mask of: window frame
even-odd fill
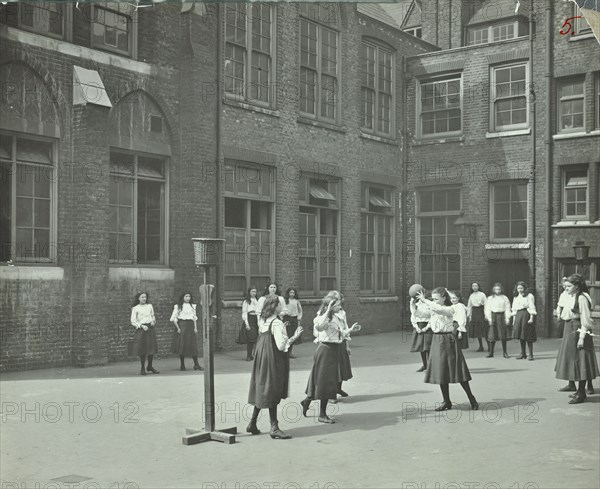
[[[396,89],[396,52],[393,48],[380,43],[373,39],[369,38],[361,38],[361,49],[363,44],[375,49],[375,88],[367,87],[364,79],[367,73],[365,63],[367,58],[361,58],[361,90],[362,114],[361,131],[366,133],[393,139],[395,135],[395,107],[396,99],[395,95]],[[379,70],[380,54],[382,51],[389,55],[391,59],[390,102],[390,108],[389,133],[379,129],[380,115],[380,94],[388,94],[380,90],[380,68]],[[373,128],[369,128],[365,124],[366,115],[364,93],[365,89],[371,90],[374,94],[373,113]]]
[[[571,32],[572,37],[587,36],[593,36],[593,31],[591,27],[583,15],[578,5],[574,4],[573,7],[573,15],[574,19],[573,29]],[[582,28],[584,21],[587,26]],[[582,18],[576,18],[580,16]]]
[[[245,247],[243,251],[244,269],[244,276],[247,288],[252,285],[260,288],[259,284],[251,283],[251,277],[258,275],[252,273],[251,266],[252,260],[248,260],[247,251],[253,229],[251,219],[251,202],[267,203],[271,205],[269,248],[269,277],[275,277],[275,251],[273,247],[276,241],[276,168],[247,161],[227,160],[224,164],[227,169],[233,168],[233,191],[223,189],[223,206],[224,212],[223,223],[224,236],[227,240],[227,230],[243,228],[225,226],[225,211],[226,199],[235,199],[244,202],[246,224],[245,229]],[[260,171],[261,179],[264,171],[270,180],[269,185],[271,196],[263,196],[263,186],[259,184],[259,194],[241,192],[236,188],[235,183],[240,171],[248,172],[248,169]],[[240,291],[227,290],[225,283],[225,277],[239,277],[243,275],[226,273],[225,263],[223,267],[224,293],[225,298],[236,298],[240,296]],[[225,255],[229,254],[233,255],[234,259],[238,259],[240,251],[235,249],[232,253],[227,251],[227,242],[225,242]]]
[[[530,128],[530,95],[528,87],[530,87],[529,72],[529,65],[530,61],[519,61],[515,62],[491,66],[490,67],[490,132],[506,132],[522,130]],[[516,96],[510,97],[503,97],[498,99],[496,95],[496,74],[498,70],[513,68],[519,66],[523,66],[525,71],[524,90],[526,118],[525,123],[511,124],[504,126],[496,126],[496,104],[497,100],[503,100],[521,98]]]
[[[3,159],[0,168],[5,165],[10,165],[12,178],[10,196],[10,260],[17,263],[29,264],[36,263],[57,263],[57,250],[58,196],[58,181],[57,174],[59,151],[59,140],[32,134],[1,130],[2,136],[11,138],[11,160]],[[18,163],[16,147],[18,138],[34,141],[44,142],[52,145],[52,178],[49,184],[49,244],[48,257],[18,257],[16,252],[17,248],[16,233],[17,224],[16,219],[17,204],[16,185],[17,167]],[[20,162],[21,165],[37,168],[47,168],[51,166],[32,162]]]
[[[558,258],[556,270],[557,270],[556,283],[561,283],[562,277],[570,275],[565,270],[566,267],[575,267],[575,273],[578,273],[585,277],[586,284],[590,290],[590,294],[593,303],[591,311],[596,312],[600,311],[600,300],[596,301],[595,296],[600,297],[600,281],[596,281],[595,277],[599,276],[600,270],[600,259],[596,258],[591,258],[588,263],[579,263],[573,258]],[[592,289],[598,289],[597,293]],[[586,274],[586,269],[588,273]]]
[[[466,27],[465,31],[464,46],[468,47],[485,45],[519,38],[520,37],[526,37],[528,34],[519,35],[521,27],[528,29],[528,26],[524,20],[516,19],[516,20],[507,22],[505,21],[496,22],[488,24],[480,24]],[[511,25],[513,28],[513,36],[505,39],[494,39],[494,29],[499,28],[506,27]],[[486,32],[487,36],[487,42],[470,42],[471,33],[480,32]]]
[[[462,72],[458,73],[447,74],[419,79],[417,79],[416,96],[416,101],[417,105],[416,110],[416,134],[418,139],[433,139],[443,137],[461,136],[463,133],[463,104],[464,100],[463,85],[463,79]],[[450,82],[459,80],[460,90],[460,130],[454,131],[450,131],[428,134],[423,134],[423,121],[422,98],[423,85],[434,84],[444,82]],[[427,112],[432,113],[446,111],[450,109],[440,109]]]
[[[122,13],[118,10],[111,8],[111,5],[121,5],[108,2],[90,3],[90,43],[91,48],[119,55],[133,59],[137,59],[138,43],[138,12],[135,8],[130,16]],[[96,42],[94,34],[94,25],[98,16],[97,9],[103,10],[115,14],[124,16],[129,18],[128,22],[128,42],[129,48],[127,52],[116,47],[103,43]]]
[[[258,106],[272,109],[276,107],[276,64],[277,59],[276,44],[277,22],[277,5],[268,3],[259,4],[251,3],[224,3],[223,28],[224,56],[223,57],[224,63],[227,63],[226,50],[228,43],[238,47],[242,47],[235,43],[227,40],[227,8],[237,7],[241,4],[246,6],[246,10],[244,14],[245,20],[245,33],[246,31],[244,50],[244,62],[242,90],[241,95],[236,88],[234,83],[233,91],[226,90],[225,76],[225,65],[223,66],[224,88],[224,92],[226,99],[247,103]],[[252,56],[254,52],[259,50],[253,49],[253,33],[252,28],[255,23],[251,8],[255,5],[268,6],[270,10],[270,46],[269,61],[268,98],[268,102],[258,99],[252,98],[250,89],[254,84],[252,81]],[[251,12],[248,16],[248,8]]]
[[[590,170],[588,166],[584,166],[576,165],[572,166],[563,166],[561,173],[561,220],[566,221],[574,221],[589,220],[590,210]],[[569,188],[574,189],[580,189],[584,188],[586,191],[586,199],[585,197],[586,210],[585,214],[579,215],[571,215],[567,214],[567,196],[566,198],[568,177],[569,173],[577,172],[585,171],[586,175],[586,183],[585,187],[578,185]]]
[[[116,172],[109,168],[109,179],[117,178],[122,180],[125,179],[133,181],[132,199],[132,229],[130,247],[134,252],[133,257],[129,260],[111,259],[110,238],[111,231],[109,230],[109,241],[108,258],[109,266],[115,267],[120,266],[129,266],[141,268],[146,267],[146,268],[169,267],[169,213],[170,209],[169,192],[169,187],[170,161],[168,156],[164,155],[127,150],[122,148],[110,147],[110,154],[114,153],[130,155],[134,156],[134,172],[130,175]],[[142,177],[141,180],[153,182],[162,183],[164,190],[162,196],[161,229],[162,235],[160,241],[160,259],[156,262],[148,262],[140,263],[138,260],[138,247],[139,243],[138,232],[138,219],[139,205],[138,198],[139,194],[138,185],[139,178],[138,171],[138,157],[146,158],[150,158],[162,161],[164,175],[163,179],[147,177]],[[109,216],[110,214],[110,187],[109,189]],[[121,245],[118,241],[117,247]],[[112,162],[112,155],[109,160]]]
[[[29,26],[22,24],[21,17],[23,7],[29,6],[35,9],[42,9],[38,2],[28,2],[28,4],[23,2],[17,2],[17,25],[18,29],[51,38],[68,42],[72,42],[73,4],[68,2],[60,3],[63,7],[63,32],[60,36],[47,32],[41,32]],[[57,3],[55,2],[45,2],[48,3]]]
[[[489,238],[491,243],[528,243],[532,232],[531,227],[532,225],[530,221],[531,201],[531,186],[527,180],[519,179],[515,179],[511,180],[501,180],[489,183]],[[526,185],[526,208],[525,213],[526,229],[526,233],[525,237],[519,238],[507,237],[509,238],[500,238],[495,236],[495,197],[496,187],[500,185],[508,185],[519,184]],[[512,200],[509,202],[512,204]]]
[[[371,289],[367,289],[363,287],[363,254],[368,253],[360,247],[360,293],[368,295],[393,295],[395,290],[395,223],[395,188],[388,186],[366,182],[362,182],[361,187],[361,241],[362,239],[362,230],[363,218],[370,216],[375,217],[373,252],[368,254],[373,255],[373,274],[372,281],[373,285]],[[389,260],[390,258],[389,279],[389,286],[386,290],[378,288],[379,280],[379,271],[378,266],[380,253],[379,250],[379,226],[377,217],[382,217],[389,219],[390,227]],[[369,205],[371,189],[381,190],[385,192],[389,192],[391,207],[386,211],[379,211],[371,210]],[[382,253],[384,256],[388,253]]]
[[[341,201],[342,179],[328,178],[319,179],[311,178],[311,173],[302,173],[299,179],[299,185],[306,185],[305,189],[307,200],[301,200],[302,191],[299,193],[298,210],[300,216],[302,208],[316,209],[316,221],[315,252],[313,256],[308,254],[302,255],[302,246],[299,246],[298,263],[300,271],[300,259],[314,258],[313,281],[313,289],[300,289],[301,286],[299,282],[299,293],[306,297],[321,297],[331,289],[321,290],[320,283],[322,277],[321,270],[322,253],[321,248],[321,224],[323,211],[334,211],[336,218],[335,268],[335,275],[336,287],[333,289],[339,289],[341,278],[341,251],[340,247],[341,233]],[[334,182],[337,186],[334,205],[326,206],[313,203],[310,202],[310,186],[311,182],[322,185],[326,181],[328,185],[327,190],[330,190],[329,184]],[[330,258],[328,247],[326,257]],[[297,233],[300,239],[300,226]]]
[[[342,90],[342,33],[339,9],[335,8],[335,22],[331,22],[331,18],[328,23],[322,19],[316,20],[304,12],[302,6],[309,5],[305,8],[317,8],[317,12],[320,14],[320,7],[324,4],[314,3],[315,4],[308,3],[304,4],[299,4],[299,18],[298,69],[298,85],[299,89],[298,94],[298,109],[300,116],[304,118],[336,125],[340,125],[342,118],[342,102],[341,98]],[[316,69],[302,64],[302,23],[303,21],[317,25],[316,34]],[[325,74],[322,70],[323,48],[322,43],[323,29],[327,29],[336,33],[337,44],[336,55],[336,70],[335,77],[329,74]],[[311,113],[303,111],[301,106],[302,94],[302,69],[305,68],[316,73],[315,94],[315,113]],[[334,118],[332,119],[321,115],[322,109],[322,92],[323,88],[322,79],[324,75],[329,76],[335,79],[337,84],[337,89],[334,95]]]
[[[575,76],[573,77],[569,77],[557,80],[557,133],[575,133],[584,132],[586,127],[586,81],[585,76]],[[583,107],[582,120],[582,126],[575,127],[568,129],[562,128],[562,118],[563,112],[562,103],[575,100],[581,99]],[[563,87],[569,84],[572,84],[576,81],[580,81],[582,85],[582,91],[581,95],[574,96],[562,97],[561,91]]]
[[[403,29],[403,33],[404,32],[420,39],[422,39],[422,26],[415,26],[417,27],[412,27]]]
[[[596,72],[594,78],[594,99],[595,103],[594,112],[594,116],[595,120],[594,127],[596,130],[600,130],[600,72]]]

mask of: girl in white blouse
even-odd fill
[[[288,338],[285,325],[278,317],[281,312],[281,308],[278,297],[266,297],[259,321],[259,329],[260,335],[258,340],[249,390],[248,403],[254,406],[252,417],[246,431],[252,434],[259,434],[260,432],[257,427],[257,420],[261,409],[268,407],[271,425],[270,438],[288,439],[292,437],[278,427],[277,407],[281,400],[287,398],[289,381],[289,363],[288,352],[289,348],[302,332],[302,328],[298,327],[293,336]]]
[[[247,348],[247,361],[253,361],[258,337],[258,323],[259,305],[257,297],[257,289],[254,287],[250,287],[247,292],[247,294],[242,303],[242,318],[244,323],[245,333],[242,338],[241,342],[246,342]]]
[[[425,376],[425,383],[439,384],[443,397],[443,403],[434,410],[441,411],[452,409],[449,393],[449,383],[459,383],[467,395],[473,410],[477,410],[479,406],[470,388],[469,383],[471,376],[461,349],[458,345],[454,331],[455,329],[454,322],[455,310],[452,306],[449,292],[443,287],[438,287],[431,292],[432,300],[427,300],[422,290],[417,295],[418,299],[428,305],[431,311],[431,316],[429,324],[434,334],[434,338],[431,345],[429,360]]]
[[[198,361],[197,334],[197,322],[196,305],[190,292],[184,292],[180,297],[178,303],[174,305],[174,309],[170,321],[174,323],[177,335],[174,342],[173,349],[173,353],[179,354],[180,360],[180,370],[185,372],[185,356],[191,356],[194,363],[194,370],[203,370]]]
[[[527,284],[520,280],[516,285],[513,293],[514,297],[512,305],[511,314],[514,318],[513,323],[513,339],[520,341],[521,349],[521,354],[516,359],[523,359],[527,358],[525,347],[526,343],[529,349],[529,360],[533,362],[533,342],[537,341],[536,329],[534,319],[537,314],[534,297],[528,290]]]
[[[494,350],[496,341],[500,339],[502,343],[503,353],[504,358],[509,358],[507,351],[508,328],[510,323],[511,313],[511,306],[508,297],[502,293],[503,291],[501,283],[495,283],[492,289],[492,294],[487,298],[484,309],[485,316],[489,324],[488,333],[488,339],[490,343],[490,351],[487,357],[489,358],[494,356]]]
[[[561,312],[561,317],[565,322],[564,334],[568,337],[561,344],[556,363],[556,378],[580,383],[576,393],[569,403],[576,404],[584,402],[587,396],[585,391],[586,381],[590,381],[600,375],[592,338],[590,335],[593,324],[591,316],[592,302],[587,285],[583,277],[577,273],[569,277],[565,284],[565,290],[568,294]]]
[[[485,318],[484,309],[487,298],[485,294],[482,291],[479,283],[473,282],[471,286],[471,292],[467,304],[467,313],[469,337],[478,339],[479,347],[476,351],[480,353],[484,351],[482,339],[485,335]],[[490,344],[488,340],[487,344],[489,353],[490,348]]]
[[[297,290],[294,286],[287,289],[284,297],[287,309],[287,313],[283,317],[284,322],[288,323],[287,330],[289,336],[293,335],[297,327],[301,324],[303,313],[301,304],[299,300],[299,295]],[[292,359],[296,358],[292,353],[293,344],[289,350],[289,358]],[[299,338],[296,344],[299,344],[301,339]]]
[[[433,337],[433,333],[429,326],[429,322],[431,314],[428,306],[414,297],[411,297],[409,305],[411,314],[411,323],[414,329],[412,342],[410,352],[419,352],[422,360],[422,365],[416,372],[422,372],[426,370],[428,361],[428,357]]]
[[[153,308],[149,301],[149,295],[145,292],[140,292],[135,296],[131,312],[130,322],[136,330],[134,337],[136,341],[135,354],[139,356],[141,364],[140,375],[146,375],[146,372],[159,373],[159,371],[153,368],[153,356],[158,352],[155,327],[156,322]],[[145,370],[145,364],[146,356],[148,360],[147,368]]]
[[[260,316],[265,300],[269,297],[278,297],[279,302],[281,307],[280,317],[282,317],[288,313],[287,305],[284,299],[281,295],[281,290],[278,284],[273,281],[266,286],[262,296],[258,299],[257,314]]]
[[[469,345],[466,327],[467,321],[467,308],[461,301],[462,298],[459,290],[450,290],[449,294],[452,305],[451,307],[454,309],[453,321],[457,336],[458,346],[462,349],[466,349]]]

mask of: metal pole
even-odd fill
[[[207,284],[207,277],[208,267],[203,266],[203,298],[202,310],[204,337],[203,347],[204,367],[204,399],[205,421],[205,431],[210,432],[215,431],[215,414],[214,391],[213,353],[212,334],[210,323],[210,306],[209,308],[210,295]]]

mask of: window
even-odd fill
[[[417,254],[419,258],[418,267],[419,282],[426,288],[430,290],[438,286],[444,286],[448,288],[460,288],[461,259],[459,241],[454,225],[455,220],[460,214],[460,206],[461,196],[460,189],[453,188],[440,190],[423,190],[418,195],[418,229],[419,237]]]
[[[526,63],[496,67],[492,69],[492,126],[494,130],[499,131],[520,129],[528,127],[528,112],[526,86],[528,82],[527,65]]]
[[[300,275],[299,288],[305,295],[314,296],[320,296],[330,290],[337,289],[339,283],[338,274],[339,248],[339,181],[331,180],[330,181],[311,179],[303,175],[300,179],[299,240],[300,245],[299,254],[299,269]]]
[[[361,291],[376,293],[391,293],[392,289],[391,277],[393,277],[392,247],[393,225],[393,192],[390,188],[364,184],[362,188],[361,239]]]
[[[521,242],[526,241],[527,237],[528,219],[528,190],[526,182],[501,182],[491,185],[491,192],[491,239],[494,241],[509,242]]]
[[[558,104],[559,112],[558,116],[559,128],[559,132],[565,132],[580,131],[584,130],[584,122],[585,118],[584,105],[584,78],[573,79],[560,82],[558,88],[559,103]]]
[[[422,28],[420,27],[414,27],[412,28],[403,29],[405,30],[403,31],[414,36],[418,38],[422,38]]]
[[[2,6],[3,14],[2,23],[6,22],[12,25],[16,25],[18,28],[58,39],[68,39],[70,31],[71,5],[66,3],[50,2],[19,2]]]
[[[55,259],[55,251],[51,245],[54,240],[55,224],[53,208],[55,204],[54,188],[56,159],[55,146],[52,141],[25,136],[0,134],[0,200],[1,208],[0,233],[2,237],[0,261],[13,260],[19,262],[48,262]]]
[[[574,16],[575,16],[573,29],[572,34],[574,36],[592,34],[592,30],[591,27],[585,18],[580,10],[576,4],[574,7]]]
[[[114,263],[147,264],[165,264],[166,228],[165,224],[166,208],[166,160],[162,157],[111,151],[110,156],[110,187],[109,198],[110,220],[109,245],[109,260]]]
[[[587,169],[570,169],[564,171],[563,180],[563,218],[568,219],[587,219],[588,215],[587,197],[588,193],[588,174]]]
[[[274,214],[274,171],[270,167],[227,161],[225,169],[225,257],[224,273],[225,295],[229,297],[240,297],[244,295],[248,287],[253,286],[260,288],[273,277],[273,264],[274,252],[271,248],[274,244],[273,222]]]
[[[135,5],[128,3],[97,3],[91,5],[92,11],[91,17],[92,27],[92,47],[125,55],[135,58],[136,54],[137,36],[137,14]]]
[[[578,263],[572,259],[558,261],[558,272],[557,283],[560,283],[562,277],[568,277],[575,273],[581,274],[586,279],[586,283],[589,288],[589,293],[592,299],[592,306],[595,311],[600,311],[600,260],[596,258],[592,258],[589,263]]]
[[[529,31],[529,27],[527,22],[521,20],[483,26],[468,28],[466,34],[466,45],[471,46],[484,44],[506,40],[528,35]]]
[[[309,117],[331,122],[337,122],[339,115],[339,34],[337,30],[337,14],[336,5],[301,3],[300,8],[300,112]]]
[[[421,136],[427,136],[443,134],[459,134],[461,131],[461,77],[455,75],[452,77],[439,80],[421,82],[420,87],[420,105],[418,109],[419,115],[420,125],[418,129]]]
[[[273,90],[273,42],[274,10],[271,5],[263,3],[248,4],[240,3],[225,5],[225,90],[227,95],[242,100],[254,102],[265,105],[271,105],[274,99]]]
[[[363,122],[363,129],[372,132],[390,136],[392,131],[392,115],[394,84],[393,80],[394,74],[393,55],[392,51],[370,42],[362,41],[362,70]]]

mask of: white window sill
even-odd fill
[[[374,297],[362,296],[364,297],[359,297],[359,303],[394,303],[399,301],[399,300],[398,296],[372,296]]]
[[[575,220],[571,221],[561,221],[551,226],[553,228],[572,228],[577,227],[575,228],[588,227],[600,227],[600,221],[593,222],[582,220]]]
[[[586,39],[594,39],[595,37],[593,32],[592,32],[580,35],[572,35],[568,38],[570,42],[578,41]]]
[[[417,146],[443,143],[458,142],[464,142],[465,140],[464,135],[446,135],[448,136],[430,137],[423,137],[415,140],[413,144]]]
[[[365,139],[371,140],[387,144],[396,145],[398,145],[398,141],[395,140],[390,138],[391,137],[386,137],[361,131],[360,136]]]
[[[16,265],[14,266],[0,266],[0,279],[5,280],[63,280],[64,276],[64,269],[56,266],[22,265]]]
[[[527,242],[525,243],[485,243],[485,250],[492,249],[531,249],[531,243]]]
[[[268,115],[276,117],[280,117],[280,111],[257,105],[244,101],[239,100],[234,97],[226,96],[224,100],[224,104],[227,105],[240,108],[254,112]]]
[[[586,137],[600,136],[600,130],[595,130],[590,132],[580,132],[562,133],[556,134],[552,136],[554,140],[559,140],[579,138]]]
[[[528,135],[532,132],[530,128],[514,130],[509,131],[493,132],[486,132],[486,138],[488,139],[495,138],[499,138],[513,136]]]
[[[331,122],[327,122],[310,118],[301,115],[297,118],[297,122],[315,127],[323,128],[342,133],[346,133],[347,132],[345,127],[336,124]]]
[[[109,269],[109,280],[113,281],[126,280],[136,280],[140,281],[144,280],[153,281],[174,281],[175,271],[168,268],[157,268],[131,267],[125,267],[111,266]]]
[[[225,299],[227,300],[222,300],[222,307],[225,308],[234,308],[238,309],[242,307],[242,302],[244,301],[238,300],[233,300]]]
[[[95,62],[146,75],[152,74],[152,67],[150,64],[122,56],[77,45],[64,41],[6,26],[2,26],[0,30],[0,37],[31,46],[57,52],[62,54]]]

